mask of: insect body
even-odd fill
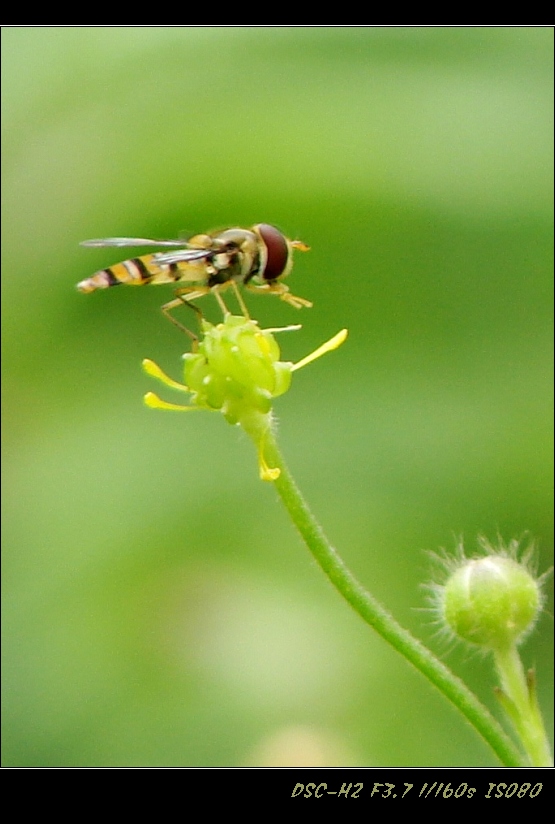
[[[296,308],[312,306],[308,300],[292,295],[282,280],[292,270],[294,249],[306,251],[310,248],[300,241],[291,241],[270,224],[257,224],[249,229],[233,228],[208,234],[199,234],[187,240],[157,240],[138,238],[112,238],[85,241],[82,245],[96,247],[112,246],[121,247],[146,245],[178,248],[129,259],[100,271],[77,284],[77,290],[86,293],[123,284],[135,285],[167,283],[184,284],[175,290],[175,298],[161,308],[173,323],[184,329],[168,312],[182,304],[188,305],[200,315],[200,310],[189,302],[209,292],[214,293],[224,311],[228,312],[219,293],[229,286],[234,288],[244,313],[248,315],[237,289],[238,283],[257,293],[274,294]]]

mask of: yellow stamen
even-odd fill
[[[196,410],[200,407],[194,406],[185,406],[166,402],[162,400],[155,394],[151,392],[147,392],[144,397],[144,402],[149,408],[157,409],[179,411],[191,411]]]
[[[266,436],[263,433],[258,440],[257,450],[258,454],[259,469],[259,473],[261,480],[268,481],[275,481],[280,475],[282,471],[278,468],[269,467],[264,456],[264,448]]]
[[[328,341],[320,346],[310,354],[295,364],[291,368],[291,372],[295,371],[307,365],[323,355],[338,348],[346,339],[348,334],[347,329],[343,329]]]
[[[149,359],[144,359],[142,362],[142,366],[145,373],[154,378],[161,381],[161,382],[170,387],[182,391],[189,392],[190,390],[183,384],[181,384],[166,375],[156,363]]]
[[[280,476],[281,472],[279,468],[270,468],[267,464],[265,460],[261,449],[259,451],[259,472],[261,480],[268,481],[274,481]]]
[[[265,332],[274,333],[286,331],[298,331],[303,327],[300,323],[295,325],[291,325],[284,327],[279,327],[265,328],[263,331]]]

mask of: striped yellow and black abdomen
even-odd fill
[[[183,261],[161,266],[155,262],[155,255],[147,255],[129,259],[97,272],[91,277],[78,283],[76,288],[81,292],[87,293],[120,285],[133,285],[138,286],[146,284],[173,283],[181,281],[202,283],[206,278],[205,265],[199,261]]]

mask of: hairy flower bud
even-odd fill
[[[540,583],[525,564],[504,553],[492,553],[481,558],[463,559],[442,587],[441,608],[444,619],[454,634],[467,642],[492,650],[503,649],[520,642],[532,629],[542,608],[542,597]]]

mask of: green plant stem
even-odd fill
[[[535,679],[533,675],[527,680],[524,670],[516,645],[512,645],[506,648],[495,650],[494,657],[496,666],[501,682],[505,700],[500,700],[512,721],[533,766],[548,767],[553,765],[548,740],[539,708],[536,699]]]
[[[438,690],[454,704],[493,749],[502,764],[511,767],[523,766],[523,759],[514,744],[491,714],[461,680],[457,677],[418,640],[398,624],[395,620],[357,580],[349,570],[329,542],[297,487],[284,461],[272,431],[265,433],[264,454],[269,466],[279,468],[280,473],[274,484],[288,512],[312,554],[331,582],[358,614],[417,669],[436,686]]]

